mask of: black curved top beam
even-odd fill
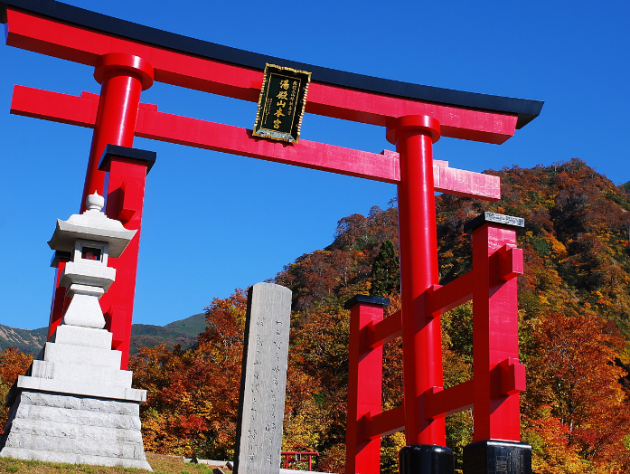
[[[518,115],[517,128],[521,128],[539,115],[544,101],[512,98],[440,88],[409,83],[336,70],[277,58],[217,44],[141,25],[51,0],[2,0],[0,4],[0,22],[6,23],[6,7],[10,6],[61,21],[146,43],[263,71],[266,63],[272,63],[312,72],[316,82],[326,83],[369,92],[453,106],[506,114]]]

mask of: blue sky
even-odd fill
[[[541,115],[501,146],[443,138],[434,147],[434,158],[449,161],[451,166],[476,171],[513,166],[529,167],[579,157],[619,185],[630,180],[630,98],[629,33],[630,3],[622,1],[588,2],[527,1],[521,2],[332,1],[263,3],[244,0],[237,2],[118,0],[99,2],[73,0],[71,4],[146,25],[242,49],[341,70],[433,86],[546,101]],[[391,185],[136,138],[135,147],[157,152],[157,163],[148,177],[134,322],[161,325],[198,313],[213,299],[271,277],[302,254],[330,244],[338,220],[353,213],[367,213],[374,204],[385,208],[397,190]],[[47,326],[53,275],[47,241],[53,232],[56,218],[66,219],[78,210],[92,130],[8,114],[14,84],[77,95],[83,90],[99,93],[92,68],[1,45],[0,50],[0,247],[0,324],[24,328]],[[141,99],[167,112],[249,128],[253,125],[257,105],[156,83]],[[376,152],[389,147],[381,128],[308,115],[303,120],[302,138]]]

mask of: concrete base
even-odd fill
[[[488,440],[475,443],[464,447],[463,452],[463,470],[464,474],[492,474],[496,473],[517,474],[532,474],[532,450],[531,446],[523,443]]]
[[[454,474],[454,460],[452,452],[449,448],[440,446],[428,445],[407,445],[400,450],[399,457],[399,470],[400,474]]]
[[[131,401],[121,401],[23,390],[18,394],[10,412],[4,436],[0,441],[0,456],[22,459],[79,464],[88,464],[152,470],[145,457],[139,415],[139,403]]]
[[[152,470],[145,457],[139,415],[139,404],[146,400],[146,391],[131,388],[132,372],[120,370],[121,353],[110,349],[112,336],[107,330],[61,325],[25,375],[20,376],[7,397],[7,403],[11,408],[4,435],[0,441],[0,456],[31,460],[137,468]]]

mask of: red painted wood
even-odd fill
[[[440,124],[429,116],[407,116],[399,119],[388,127],[387,139],[395,144],[400,157],[401,180],[398,186],[401,290],[405,416],[405,432],[407,445],[420,444],[446,446],[444,419],[433,419],[426,416],[426,392],[435,387],[442,387],[442,361],[440,324],[439,313],[427,313],[427,291],[438,283],[436,219],[433,178],[432,144],[439,138]]]
[[[156,105],[140,104],[135,132],[136,136],[277,162],[391,183],[399,183],[399,157],[397,152],[388,151],[378,154],[302,140],[295,146],[253,138],[251,130],[158,112]],[[15,86],[10,113],[92,128],[96,117],[98,95],[84,93],[79,97],[20,86]],[[447,162],[435,160],[434,167],[435,191],[490,200],[500,200],[500,181],[498,177],[449,168]]]
[[[113,334],[112,348],[122,352],[121,370],[127,370],[136,281],[136,277],[141,230],[147,169],[146,163],[128,159],[112,156],[109,173],[107,196],[107,206],[106,213],[110,218],[120,220],[127,229],[137,231],[134,237],[122,255],[118,258],[110,258],[109,265],[117,270],[116,279],[108,291],[101,299],[101,307],[106,315],[107,327]]]
[[[517,278],[506,281],[500,278],[500,257],[501,249],[507,246],[508,249],[516,247],[516,230],[505,226],[489,224],[484,224],[473,232],[473,270],[475,274],[473,294],[473,320],[474,396],[474,441],[495,440],[520,441],[520,424],[519,391],[515,389],[524,385],[524,372],[519,368],[520,374],[514,373],[514,387],[510,387],[511,383],[502,382],[501,364],[510,359],[518,360],[518,319]],[[511,394],[505,396],[506,387]]]
[[[460,411],[468,409],[473,407],[473,398],[474,384],[473,380],[470,380],[444,390],[436,386],[428,392],[427,399],[427,416],[437,419]]]
[[[372,416],[367,417],[366,422],[366,436],[385,436],[405,429],[405,414],[404,405],[399,406]]]
[[[505,246],[499,250],[499,273],[501,279],[507,281],[524,273],[523,262],[523,253],[522,249],[514,248],[509,248]]]
[[[312,471],[312,456],[319,456],[319,452],[308,452],[282,451],[280,456],[285,456],[284,468],[288,470],[289,466],[290,459],[293,455],[297,461],[298,456],[306,456],[308,459],[308,471]]]
[[[428,292],[427,311],[431,313],[438,311],[445,312],[465,303],[473,297],[473,281],[474,277],[472,271],[462,275],[454,280],[443,286],[435,285]]]
[[[110,53],[98,58],[95,77],[101,84],[101,91],[90,152],[81,205],[81,213],[86,209],[86,200],[87,196],[97,191],[102,196],[105,177],[105,173],[98,169],[100,159],[105,149],[108,144],[132,147],[134,138],[141,92],[152,84],[152,76],[153,70],[150,64],[138,57],[127,54],[117,53]]]
[[[402,328],[401,311],[397,311],[397,312],[377,323],[368,324],[367,329],[367,343],[368,347],[374,348],[381,346],[402,335]]]
[[[365,474],[380,474],[380,454],[381,436],[370,437],[366,433],[363,424],[366,417],[380,413],[382,400],[382,372],[383,364],[382,347],[369,348],[366,342],[366,332],[368,325],[376,323],[383,320],[383,306],[359,302],[351,308],[349,356],[348,392],[346,446],[346,461],[345,470],[346,474],[360,473]]]
[[[125,53],[143,58],[151,63],[155,69],[155,80],[179,86],[254,102],[258,100],[263,72],[181,53],[144,44],[32,15],[9,7],[7,12],[8,26],[7,44],[24,49],[96,67],[99,56],[109,53]],[[315,76],[308,92],[307,112],[327,116],[382,126],[386,126],[389,119],[409,115],[426,115],[437,119],[441,124],[443,136],[501,144],[515,133],[517,116],[454,107],[377,94],[320,83]]]
[[[22,86],[15,84],[10,112],[15,115],[30,117],[83,127],[94,128],[98,111],[99,95],[83,92],[80,97]]]
[[[70,298],[66,298],[67,288],[60,286],[60,281],[64,271],[65,265],[69,260],[64,259],[60,259],[57,267],[55,271],[55,275],[53,287],[53,291],[47,337],[47,341],[50,341],[56,329],[61,323],[64,313],[64,309],[68,306]]]
[[[526,370],[525,365],[521,364],[517,358],[508,358],[500,363],[501,371],[501,395],[513,395],[526,390]]]

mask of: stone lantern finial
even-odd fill
[[[97,191],[95,193],[87,196],[86,201],[86,205],[88,210],[96,210],[100,212],[104,206],[105,202],[104,197],[99,195]]]

